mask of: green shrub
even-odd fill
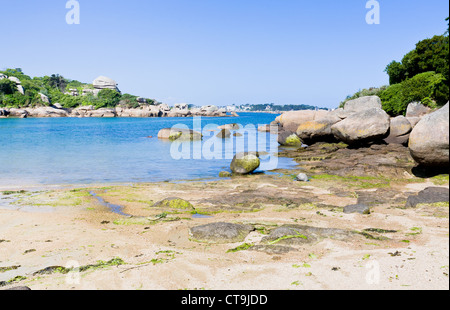
[[[386,112],[392,115],[396,115],[405,114],[408,104],[415,101],[420,102],[432,108],[435,108],[443,105],[448,101],[449,95],[449,88],[445,79],[442,74],[437,74],[434,72],[426,72],[417,75],[400,83],[391,85],[385,90],[379,93],[382,102],[383,108]]]

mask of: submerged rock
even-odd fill
[[[170,128],[166,128],[159,131],[158,136],[159,139],[173,141],[192,141],[201,140],[203,137],[201,133],[188,129]]]
[[[250,225],[233,224],[231,223],[220,222],[218,223],[213,223],[205,225],[199,226],[194,227],[190,229],[190,234],[192,238],[199,242],[218,243],[233,243],[240,242],[244,241],[247,236],[250,232],[254,230],[254,227]]]
[[[235,155],[230,166],[231,170],[234,174],[240,174],[242,175],[249,174],[256,170],[260,165],[260,161],[258,153],[254,152],[244,153],[246,152],[242,153],[239,153]]]
[[[222,171],[219,173],[219,177],[224,177],[222,178],[231,177],[232,175],[230,172],[226,171]]]
[[[221,138],[223,139],[231,137],[231,133],[229,129],[221,129],[221,130],[216,136],[217,138]]]
[[[234,130],[238,130],[240,129],[240,125],[235,123],[231,124],[226,124],[218,127],[218,129],[223,129]]]

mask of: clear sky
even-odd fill
[[[0,69],[21,67],[29,76],[40,76],[58,73],[65,77],[91,83],[97,76],[104,75],[116,79],[122,92],[152,98],[171,104],[184,102],[199,105],[215,104],[220,105],[252,103],[305,104],[334,108],[347,96],[363,88],[388,84],[388,77],[384,71],[387,64],[394,60],[400,61],[403,55],[414,48],[418,41],[446,31],[449,2],[445,0],[380,0],[380,25],[366,24],[366,0],[136,0],[80,0],[80,25],[66,24],[66,0],[0,0],[0,26],[2,30],[0,48]]]

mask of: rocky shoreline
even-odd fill
[[[72,109],[63,108],[59,105],[48,107],[26,108],[0,108],[0,118],[14,117],[17,118],[26,118],[30,117],[34,118],[69,117],[92,117],[103,118],[126,117],[146,118],[147,117],[193,117],[197,116],[210,117],[234,117],[239,116],[235,113],[227,114],[226,109],[220,109],[212,105],[199,108],[188,109],[185,105],[177,105],[172,108],[166,104],[162,104],[157,106],[149,105],[145,105],[138,108],[129,108],[121,107],[96,109],[92,106],[83,106]]]
[[[448,169],[449,165],[449,103],[439,109],[433,110],[419,103],[410,103],[405,116],[390,117],[382,108],[382,104],[380,98],[376,96],[368,96],[348,101],[344,107],[330,112],[326,111],[313,111],[287,112],[278,117],[271,125],[278,126],[280,144],[286,146],[300,146],[304,144],[310,145],[319,142],[341,142],[352,148],[364,147],[373,144],[395,144],[408,146],[412,156],[417,163],[426,167]]]

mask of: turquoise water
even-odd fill
[[[239,118],[203,118],[199,119],[185,118],[60,118],[0,119],[0,186],[67,184],[150,182],[201,179],[199,178],[217,178],[220,171],[229,169],[232,157],[237,150],[268,151],[271,155],[276,149],[276,135],[256,132],[258,125],[268,124],[278,115],[259,113],[243,113]],[[160,129],[183,125],[199,130],[203,130],[204,137],[203,141],[174,144],[156,138]],[[227,123],[238,123],[246,127],[242,137],[223,140],[215,137],[216,132],[207,131]],[[290,159],[279,159],[274,156],[264,156],[260,171],[278,168],[286,168],[294,165]]]

